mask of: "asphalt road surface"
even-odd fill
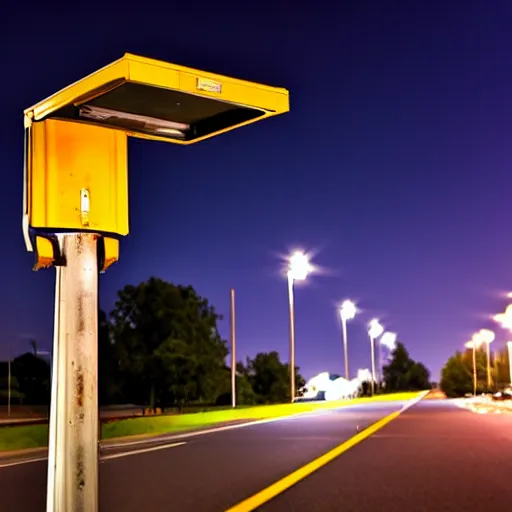
[[[512,415],[482,415],[456,407],[453,401],[432,402],[422,401],[369,438],[261,508],[262,512],[312,511],[373,512],[377,510],[384,512],[481,512],[510,510],[512,506]]]
[[[512,472],[512,415],[481,415],[455,407],[452,402],[421,402],[366,440],[260,508],[265,511],[341,511],[345,512],[444,511],[475,512],[511,508],[506,497],[512,495],[510,476]],[[395,402],[357,406],[308,416],[182,439],[182,445],[166,448],[157,444],[150,447],[153,451],[125,456],[126,448],[106,451],[107,460],[100,464],[100,512],[149,510],[153,512],[166,511],[221,512],[265,488],[356,434],[358,430],[401,408],[403,403]],[[4,512],[33,512],[45,510],[46,465],[44,461],[0,469],[0,509]]]

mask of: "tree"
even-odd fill
[[[13,402],[22,403],[24,396],[20,391],[19,384],[17,378],[11,375],[10,384],[8,376],[2,376],[0,379],[0,403],[7,403],[9,398],[9,394],[10,392],[11,403]]]
[[[258,398],[252,387],[250,380],[247,376],[243,376],[237,375],[237,386],[236,390],[237,396],[237,404],[242,405],[252,405],[257,404]]]
[[[430,371],[426,368],[424,364],[415,361],[413,365],[410,369],[408,376],[408,389],[412,391],[416,391],[425,390],[431,388],[430,379]]]
[[[236,388],[238,404],[243,405],[253,405],[258,402],[258,398],[254,389],[249,375],[248,368],[242,362],[238,362],[236,366],[236,380],[237,390]]]
[[[506,349],[496,351],[495,355],[493,373],[494,388],[497,390],[510,385],[511,376],[510,375],[509,356],[507,347]]]
[[[473,392],[473,356],[472,349],[469,349],[464,352],[457,351],[456,354],[450,357],[442,369],[440,387],[447,397],[460,397]],[[476,351],[477,373],[477,392],[480,393],[485,391],[487,387],[486,357],[485,350],[480,349]]]
[[[404,345],[400,342],[398,342],[391,355],[391,359],[388,364],[383,367],[383,374],[386,385],[386,390],[391,391],[404,391],[408,389],[408,376],[415,362],[410,358],[409,354]]]
[[[220,338],[217,328],[217,322],[220,318],[213,307],[191,287],[178,286],[156,278],[151,278],[137,286],[127,286],[118,292],[118,300],[112,313],[111,330],[116,353],[119,359],[119,369],[125,380],[125,395],[140,403],[149,403],[151,407],[166,404],[183,404],[193,401],[213,403],[221,391],[224,377],[225,359],[227,353],[226,342]]]
[[[124,376],[120,370],[120,360],[118,348],[115,344],[112,334],[112,329],[107,316],[103,310],[99,310],[98,315],[98,396],[100,406],[103,405],[118,403],[124,400],[123,389],[125,382]]]
[[[473,391],[472,387],[472,371],[464,361],[461,352],[458,351],[456,354],[450,357],[442,369],[440,387],[447,397],[457,397],[462,396]]]
[[[252,387],[258,403],[284,403],[290,401],[289,368],[289,364],[281,362],[277,351],[266,353],[258,353],[253,360],[248,358],[246,366],[243,371]],[[305,381],[299,373],[299,368],[295,368],[296,389],[300,389],[305,385]]]
[[[361,387],[360,396],[367,396],[371,394],[371,382],[365,381],[364,380],[361,384]]]
[[[19,392],[24,395],[24,403],[32,405],[38,405],[49,404],[50,398],[50,366],[46,361],[31,353],[26,353],[12,360],[12,375],[17,379]]]
[[[255,393],[250,382],[245,368],[241,362],[237,363],[236,376],[236,405],[253,405],[257,402]],[[232,404],[231,375],[231,369],[226,366],[225,369],[225,383],[223,387],[223,392],[218,397],[216,401],[216,405],[223,406],[227,406]]]
[[[397,342],[396,346],[392,353],[390,362],[383,367],[383,374],[386,385],[386,391],[390,392],[409,391],[424,390],[430,388],[429,379],[431,374],[426,367],[421,363],[414,361],[410,356],[403,343]]]

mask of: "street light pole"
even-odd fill
[[[504,313],[501,313],[494,316],[494,320],[500,324],[505,329],[512,332],[512,305],[508,305]],[[507,342],[509,365],[509,371],[510,375],[509,378],[511,387],[512,385],[512,340]],[[509,293],[509,298],[511,295]]]
[[[345,300],[342,304],[340,308],[340,316],[342,324],[342,333],[344,354],[345,374],[345,378],[349,381],[349,367],[348,350],[347,327],[347,321],[352,320],[355,316],[357,309],[354,303],[349,300]]]
[[[48,473],[47,512],[96,512],[98,508],[98,450],[97,337],[98,321],[97,317],[98,291],[97,234],[73,233],[60,236],[61,247],[65,264],[58,268],[56,277],[55,328],[55,338],[54,357],[55,367],[52,384],[52,402],[50,414],[49,461]]]
[[[508,351],[509,367],[509,374],[510,384],[512,387],[512,341],[508,341],[507,344]]]
[[[11,415],[11,350],[9,346],[8,357],[8,417],[12,416]]]
[[[487,373],[487,391],[490,392],[492,384],[491,367],[491,357],[490,344],[494,341],[495,337],[495,333],[493,331],[486,329],[482,329],[479,331],[479,335],[482,342],[486,344],[486,349],[487,369],[486,367]]]
[[[487,391],[489,392],[491,389],[492,384],[491,375],[491,364],[490,357],[491,359],[490,348],[490,342],[486,343],[486,348],[487,368]]]
[[[476,355],[476,345],[475,341],[472,342],[473,360],[473,394],[476,398],[477,388],[477,376]]]
[[[378,354],[378,372],[377,370],[378,378],[378,383],[382,388],[383,380],[383,348],[381,343],[380,342],[377,346]]]
[[[289,349],[290,353],[289,357],[290,375],[290,397],[292,404],[295,396],[295,329],[294,306],[294,298],[293,281],[294,281],[291,270],[288,273],[288,287],[289,309]]]
[[[346,323],[347,321],[343,314],[341,315],[342,329],[343,343],[344,355],[345,377],[345,379],[349,380],[349,371],[348,350],[347,331],[347,327]]]
[[[495,338],[495,334],[493,331],[486,329],[482,329],[474,334],[470,343],[471,343],[473,350],[473,371],[474,375],[473,379],[474,395],[476,397],[477,384],[477,380],[476,349],[480,347],[483,342],[486,346],[486,357],[487,385],[488,391],[491,387],[491,375],[490,352],[490,345]]]
[[[235,290],[231,288],[230,293],[230,317],[231,339],[231,384],[232,406],[234,409],[236,406],[236,348],[235,325]]]
[[[294,300],[294,280],[305,280],[311,269],[308,256],[299,251],[290,256],[287,274],[288,287],[289,309],[289,314],[290,358],[289,364],[290,368],[290,400],[293,404],[296,392],[295,371],[295,323]]]
[[[476,397],[477,387],[477,377],[476,354],[476,349],[480,342],[479,335],[478,333],[473,335],[472,340],[465,344],[466,347],[471,349],[472,351],[473,378],[473,396]]]
[[[384,329],[377,319],[372,319],[370,322],[368,332],[370,338],[371,350],[371,355],[372,377],[372,395],[374,394],[375,390],[376,373],[375,370],[375,340],[383,333]]]
[[[371,358],[372,378],[371,388],[372,390],[372,396],[375,392],[375,382],[376,378],[375,365],[375,341],[371,334],[370,336],[371,350]]]

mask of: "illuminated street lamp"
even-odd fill
[[[504,313],[501,313],[494,316],[494,320],[501,325],[501,327],[510,331],[512,331],[512,305],[508,305]]]
[[[393,351],[396,347],[397,334],[393,332],[386,331],[382,336],[380,340],[380,344],[388,348],[388,350]]]
[[[290,371],[290,394],[291,402],[293,402],[295,397],[295,328],[294,305],[294,281],[301,281],[306,279],[311,270],[311,266],[307,255],[297,250],[290,258],[287,275],[288,283],[289,309],[290,363],[289,361]]]
[[[371,355],[372,377],[372,395],[375,391],[375,382],[376,378],[375,365],[375,341],[384,331],[384,329],[380,323],[378,319],[372,319],[369,324],[368,329],[368,334],[370,339],[371,347]]]
[[[347,328],[346,324],[348,320],[352,320],[355,316],[357,309],[354,303],[349,300],[345,300],[342,304],[339,311],[342,325],[343,346],[344,352],[345,376],[346,379],[349,380],[349,370],[348,351]]]

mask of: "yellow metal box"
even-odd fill
[[[53,119],[34,123],[27,128],[25,186],[25,226],[46,232],[57,232],[67,230],[127,235],[129,230],[128,213],[127,136],[123,131],[85,124]]]

